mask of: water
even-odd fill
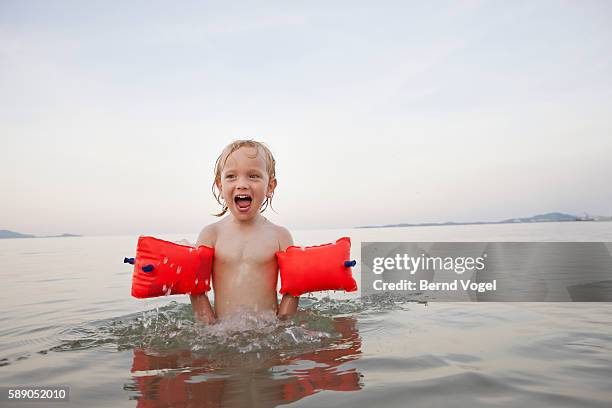
[[[299,314],[293,319],[279,322],[272,314],[241,314],[210,328],[197,325],[185,297],[175,296],[144,301],[130,298],[130,267],[120,262],[134,251],[136,237],[85,237],[81,238],[0,240],[0,264],[4,293],[0,317],[0,385],[70,385],[70,402],[52,406],[122,407],[211,406],[274,406],[291,403],[297,406],[470,406],[610,406],[612,399],[612,303],[415,303],[392,297],[359,298],[359,294],[324,293],[301,299]],[[306,244],[329,242],[345,234],[353,238],[353,257],[359,260],[360,241],[612,241],[612,223],[567,223],[436,227],[334,231],[294,231],[295,242]],[[193,240],[195,233],[161,237]],[[7,406],[25,407],[27,403],[2,403]]]

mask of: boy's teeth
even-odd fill
[[[239,195],[235,196],[235,202],[240,209],[244,209],[244,210],[250,207],[252,200],[251,196],[245,195]]]

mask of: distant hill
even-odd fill
[[[551,222],[574,221],[579,221],[583,219],[573,215],[556,212],[552,212],[550,213],[542,214],[524,218],[514,218],[501,221],[498,223],[519,223],[542,222]]]
[[[50,238],[73,237],[81,237],[82,235],[66,233],[60,235],[44,236],[37,236],[29,234],[24,234],[8,230],[0,230],[0,239],[11,238]]]
[[[0,239],[5,238],[32,238],[36,237],[34,235],[24,234],[8,230],[0,230]]]
[[[361,226],[356,228],[376,228],[399,227],[437,226],[464,225],[491,224],[522,223],[551,222],[587,221],[594,221],[603,217],[592,218],[587,216],[583,217],[557,212],[550,212],[552,213],[541,214],[530,217],[518,218],[513,218],[500,221],[489,221],[455,222],[433,223],[423,223],[413,224],[407,223],[370,226]]]
[[[82,237],[82,235],[66,233],[62,233],[64,234],[57,235],[43,236],[39,236],[42,238],[53,238],[72,237]]]

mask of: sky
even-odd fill
[[[0,11],[0,228],[29,233],[76,233],[93,235],[196,231],[217,219],[210,214],[219,210],[211,192],[214,162],[224,146],[235,139],[252,138],[267,143],[276,157],[278,184],[273,203],[276,211],[264,213],[273,221],[292,229],[346,228],[360,225],[505,219],[554,211],[608,215],[612,212],[612,3],[605,1],[378,1],[159,2],[155,1],[1,1]]]

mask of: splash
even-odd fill
[[[138,348],[154,349],[162,351],[179,350],[236,353],[264,352],[275,350],[290,350],[321,343],[324,339],[333,339],[336,335],[329,324],[324,324],[323,320],[328,318],[306,313],[300,313],[293,319],[279,320],[273,312],[254,312],[245,310],[235,314],[212,325],[202,325],[195,322],[190,305],[171,302],[169,305],[151,310],[118,318],[96,321],[66,329],[60,333],[61,341],[59,345],[52,347],[50,351],[72,351],[102,347],[119,350]]]
[[[393,310],[404,310],[416,300],[387,294],[346,300],[331,299],[327,296],[319,299],[304,297],[300,300],[300,311],[291,319],[280,321],[272,311],[257,312],[244,309],[212,325],[201,325],[196,322],[190,305],[172,302],[163,307],[111,319],[99,320],[66,329],[60,333],[60,343],[48,350],[60,352],[99,348],[118,351],[139,348],[161,353],[179,350],[185,350],[211,356],[243,356],[250,353],[274,353],[284,356],[311,350],[327,345],[339,336],[334,327],[334,319],[344,316],[365,315]]]

